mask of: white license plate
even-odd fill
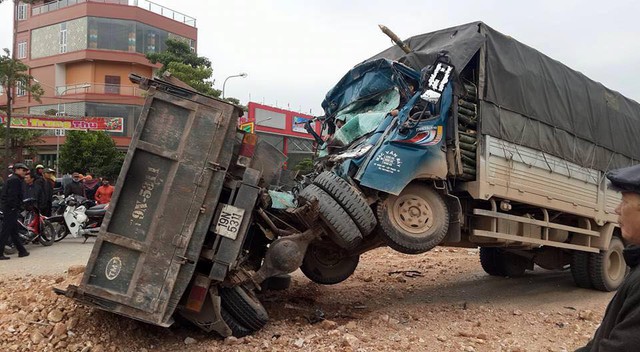
[[[236,239],[241,225],[245,210],[227,204],[223,204],[216,226],[215,231],[217,234],[234,240]]]

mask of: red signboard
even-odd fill
[[[12,128],[37,129],[54,129],[77,130],[97,130],[109,132],[123,132],[123,127],[124,119],[121,117],[66,117],[62,116],[58,117],[30,115],[18,115],[12,116],[11,125]],[[0,115],[0,122],[4,124],[6,120],[6,115]]]

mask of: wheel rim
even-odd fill
[[[403,195],[397,198],[391,210],[392,219],[404,231],[413,236],[422,235],[433,227],[434,221],[433,211],[429,203],[421,197],[411,194]]]
[[[609,253],[606,259],[606,272],[609,278],[613,281],[619,281],[624,274],[626,270],[626,265],[623,257],[621,253],[613,248]]]
[[[332,251],[326,250],[322,248],[314,247],[312,250],[313,256],[317,262],[324,266],[329,267],[336,265],[340,262],[340,255],[337,253]]]

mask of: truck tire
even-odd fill
[[[491,276],[512,277],[518,277],[522,276],[530,265],[530,261],[528,259],[518,255],[510,253],[500,248],[488,247],[480,247],[480,259],[481,265],[484,271]]]
[[[269,318],[268,313],[252,291],[249,291],[239,285],[231,288],[222,288],[218,291],[221,297],[222,306],[231,316],[231,317],[241,325],[249,329],[253,332],[259,330],[266,325]]]
[[[333,250],[329,247],[321,246],[310,244],[303,259],[303,262],[300,268],[304,275],[312,281],[324,285],[331,285],[339,283],[347,279],[353,274],[359,263],[359,255],[349,256],[340,254],[344,252],[337,248]]]
[[[593,287],[591,281],[589,265],[589,261],[590,253],[585,252],[581,251],[573,251],[572,255],[572,259],[570,267],[571,271],[575,283],[577,287],[589,289]]]
[[[345,210],[361,231],[363,236],[369,235],[373,230],[377,223],[375,215],[373,211],[362,194],[348,182],[334,173],[329,171],[321,172],[314,180],[313,183],[321,188],[340,204]]]
[[[308,186],[300,193],[300,197],[308,201],[314,199],[318,199],[319,214],[329,229],[328,236],[339,246],[346,249],[352,249],[359,245],[363,237],[360,231],[355,223],[342,207],[327,193],[317,186],[312,184]]]
[[[417,254],[427,252],[436,246],[446,237],[449,224],[449,215],[447,207],[442,197],[429,187],[418,184],[410,184],[398,196],[390,195],[384,200],[378,203],[377,212],[379,222],[382,229],[383,238],[389,247],[402,253],[409,254]]]
[[[231,316],[231,314],[224,309],[226,308],[221,308],[221,315],[223,320],[231,330],[233,336],[238,338],[250,335],[253,331],[243,326]]]
[[[616,290],[622,284],[627,270],[627,266],[623,255],[624,243],[619,237],[613,236],[608,249],[599,253],[589,253],[589,272],[592,285],[597,290],[608,292]]]
[[[291,284],[292,280],[291,275],[287,274],[283,274],[270,277],[266,279],[266,280],[262,282],[261,287],[264,290],[276,291],[285,290],[289,288]]]

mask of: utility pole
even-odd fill
[[[7,79],[7,113],[6,111],[7,118],[5,122],[5,155],[3,165],[3,170],[2,174],[7,178],[9,174],[8,169],[12,155],[11,154],[11,128],[12,110],[13,94],[15,82],[15,77],[10,77],[13,76],[10,69]],[[13,38],[11,55],[13,59],[11,65],[15,65],[16,54],[17,26],[18,0],[14,0],[13,3],[14,7],[13,16]]]

